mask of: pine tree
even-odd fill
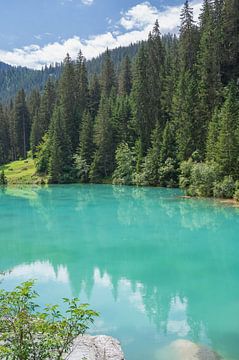
[[[148,64],[148,59],[145,47],[143,44],[139,50],[135,63],[134,78],[132,92],[132,103],[134,120],[136,133],[140,139],[141,148],[140,151],[142,156],[146,155],[147,151],[151,144],[151,136],[153,129],[155,125],[154,119],[151,118],[150,103],[150,98],[149,85],[147,76]]]
[[[239,126],[239,110],[238,91],[237,87],[233,81],[229,86],[228,91],[225,102],[222,108],[220,116],[221,119],[220,124],[220,128],[217,147],[217,162],[219,165],[223,176],[231,175],[238,179],[239,175],[239,139],[237,135],[238,130]]]
[[[88,77],[85,59],[80,50],[80,52],[77,59],[76,66],[76,71],[77,91],[76,99],[77,103],[77,114],[79,118],[79,122],[81,122],[84,111],[88,109],[89,103],[89,94]]]
[[[116,135],[116,143],[119,144],[123,142],[127,142],[127,141],[132,144],[135,140],[132,133],[131,129],[132,115],[132,111],[130,99],[128,96],[118,96],[117,98],[113,109],[112,120]]]
[[[2,170],[0,176],[0,186],[4,186],[7,185],[8,181],[7,180],[7,176],[6,178],[4,170]]]
[[[115,72],[114,67],[109,50],[107,49],[106,53],[105,54],[103,65],[102,67],[101,80],[102,95],[106,97],[108,97],[110,96],[112,91],[115,87],[116,83]]]
[[[69,181],[70,177],[70,173],[72,161],[71,154],[72,153],[70,140],[65,126],[64,115],[63,109],[59,106],[56,106],[53,115],[50,131],[50,159],[48,172],[49,174],[49,179],[51,183],[62,183]]]
[[[197,109],[194,104],[197,104],[197,85],[194,76],[188,70],[180,75],[180,79],[178,85],[174,99],[173,109],[174,115],[174,120],[176,132],[177,146],[178,149],[177,153],[179,161],[187,160],[191,156],[194,151],[199,150],[204,146],[200,139],[200,133],[201,131],[200,124],[197,120]]]
[[[73,153],[76,151],[78,145],[79,137],[78,139],[79,129],[79,119],[77,115],[76,92],[76,86],[75,69],[73,63],[68,53],[65,59],[64,63],[63,72],[60,81],[60,102],[62,109],[62,115],[65,122],[65,127],[67,135],[70,140]]]
[[[33,118],[38,114],[40,105],[41,98],[40,93],[37,89],[34,89],[31,93],[27,100],[28,111],[29,111],[30,122],[32,122]]]
[[[93,136],[93,131],[94,123],[91,115],[89,111],[85,111],[83,115],[80,134],[80,142],[79,149],[78,153],[81,158],[85,160],[87,165],[90,165],[92,161],[94,151]]]
[[[55,88],[53,82],[49,79],[46,84],[43,95],[40,100],[40,106],[38,111],[34,114],[32,123],[30,140],[31,144],[31,148],[33,156],[36,154],[38,145],[39,145],[44,135],[49,129],[50,120],[52,116],[56,98]]]
[[[239,0],[225,0],[223,10],[223,59],[222,70],[223,82],[226,84],[232,80],[238,81],[239,77],[239,48],[238,44],[239,24]]]
[[[209,161],[214,161],[214,163],[217,159],[217,149],[218,139],[220,128],[220,112],[219,108],[216,108],[212,117],[211,121],[209,122],[207,138],[206,147],[206,160]]]
[[[131,63],[129,57],[130,56],[126,56],[123,61],[121,65],[121,68],[119,76],[119,87],[118,92],[119,96],[129,96],[131,91],[132,85],[132,84]]]
[[[165,123],[165,115],[162,108],[162,100],[164,89],[164,68],[165,58],[164,49],[162,44],[161,37],[158,20],[157,20],[154,26],[152,33],[149,34],[147,50],[148,52],[147,77],[149,94],[149,104],[150,116],[153,129],[158,123],[162,130]]]
[[[112,172],[114,168],[114,159],[115,145],[113,139],[113,129],[111,121],[111,107],[110,100],[104,97],[102,97],[99,110],[94,128],[94,141],[96,148],[93,161],[91,168],[90,175],[91,181],[98,181],[103,178],[111,176]]]
[[[94,120],[98,112],[100,102],[101,94],[100,83],[98,78],[96,74],[94,74],[89,86],[89,109],[92,117],[93,117]]]
[[[175,125],[172,121],[168,121],[165,127],[163,132],[162,141],[160,149],[160,160],[162,164],[165,163],[166,160],[170,158],[174,160],[176,160],[177,150],[176,138],[175,133],[176,133],[175,129]]]
[[[180,49],[179,47],[180,55],[180,70],[183,72],[189,70],[193,70],[194,66],[196,62],[196,58],[198,45],[197,46],[198,40],[198,31],[193,18],[193,9],[189,6],[189,2],[190,1],[186,0],[183,8],[181,14],[180,38]]]
[[[220,58],[217,57],[217,50],[219,46],[218,41],[218,34],[215,33],[216,28],[215,27],[214,11],[212,1],[208,0],[204,0],[203,9],[201,16],[201,36],[199,48],[198,63],[198,71],[199,83],[198,87],[199,99],[200,125],[202,130],[201,133],[201,141],[205,143],[209,121],[210,121],[215,107],[218,104],[221,87],[220,78]]]
[[[26,103],[25,94],[24,90],[23,89],[18,92],[15,102],[14,111],[14,132],[16,136],[16,141],[15,139],[16,147],[16,152],[17,156],[25,159],[27,156],[27,151],[29,150],[30,144],[30,119],[29,114]]]
[[[1,104],[0,105],[0,164],[3,164],[8,162],[10,155],[10,139],[9,126],[7,120],[7,116]]]

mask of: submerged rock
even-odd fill
[[[125,360],[119,341],[111,337],[107,336],[93,336],[85,335],[83,336],[79,336],[75,341],[71,352],[66,358],[66,360]]]
[[[199,345],[187,340],[177,340],[173,342],[170,345],[159,351],[156,358],[159,360],[222,360],[222,358],[211,349],[205,346]]]

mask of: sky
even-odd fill
[[[183,0],[151,0],[147,1],[133,0],[0,0],[0,60],[9,64],[25,66],[32,68],[39,69],[44,65],[62,61],[68,52],[74,60],[81,49],[87,60],[97,56],[108,48],[112,49],[119,46],[125,46],[146,39],[156,19],[158,19],[162,33],[177,33],[180,22],[180,16]],[[202,0],[192,0],[191,4],[194,9],[195,19],[197,19],[201,8]]]

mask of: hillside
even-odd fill
[[[25,67],[16,67],[0,62],[0,102],[5,102],[10,100],[15,97],[16,94],[22,87],[25,91],[27,95],[32,89],[37,88],[42,91],[47,80],[50,76],[56,79],[59,79],[62,70],[62,66],[58,64],[58,65],[43,68],[42,70],[37,70],[29,69]],[[139,44],[133,44],[127,47],[120,47],[110,51],[112,60],[114,64],[116,71],[118,71],[121,61],[127,54],[131,59],[134,58],[139,48]],[[90,76],[92,76],[94,73],[99,74],[102,67],[103,62],[104,54],[101,54],[100,56],[91,60],[87,62],[87,68]]]

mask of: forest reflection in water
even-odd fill
[[[0,271],[9,271],[1,285],[9,289],[21,281],[31,278],[38,279],[38,288],[42,303],[57,302],[64,296],[78,296],[100,312],[101,316],[92,331],[99,333],[106,333],[120,338],[128,359],[156,359],[159,349],[176,339],[186,338],[196,342],[207,344],[229,359],[239,359],[239,324],[237,316],[239,312],[239,290],[238,286],[239,266],[237,254],[239,249],[238,235],[239,225],[238,209],[221,205],[210,200],[190,200],[181,198],[178,190],[87,185],[71,185],[46,187],[8,188],[0,194]]]

